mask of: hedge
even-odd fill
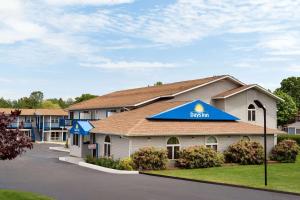
[[[284,140],[292,140],[296,141],[299,146],[300,144],[300,135],[295,135],[281,134],[283,135],[278,135],[277,139],[278,143]]]

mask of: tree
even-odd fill
[[[281,91],[286,93],[292,97],[297,106],[298,110],[300,110],[300,77],[289,77],[289,78],[282,80],[280,89]]]
[[[59,104],[55,103],[51,102],[53,101],[47,100],[45,102],[44,100],[41,106],[42,108],[47,109],[57,109],[61,108]]]
[[[292,121],[295,117],[297,113],[297,108],[296,104],[291,96],[280,90],[276,90],[275,92],[275,96],[276,95],[284,100],[285,101],[279,101],[277,106],[278,110],[277,115],[278,125],[284,125]]]
[[[164,84],[160,81],[159,81],[155,83],[154,86],[159,86]]]
[[[17,110],[15,110],[9,115],[5,115],[4,113],[0,113],[0,160],[10,160],[14,159],[19,155],[20,155],[25,152],[26,152],[26,149],[32,149],[33,145],[31,139],[23,132],[18,129],[12,130],[14,129],[7,129],[8,125],[14,121],[20,115],[21,111]]]
[[[75,103],[79,103],[93,98],[98,97],[96,95],[88,94],[83,94],[79,97],[76,97],[75,99]]]
[[[11,101],[9,100],[5,100],[4,98],[0,98],[0,107],[3,108],[12,108],[13,106]]]
[[[33,108],[40,108],[42,104],[44,96],[44,94],[40,91],[35,91],[31,93],[29,97],[30,107]]]

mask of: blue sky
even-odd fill
[[[279,86],[281,80],[289,76],[300,76],[300,2],[289,0],[246,0],[242,1],[216,0],[150,0],[31,0],[11,0],[0,3],[0,96],[7,98],[17,98],[28,95],[32,90],[40,90],[44,92],[46,97],[61,97],[66,98],[78,96],[83,93],[103,94],[115,90],[151,85],[157,81],[170,82],[193,79],[220,74],[230,74],[246,83],[257,83],[272,90]]]

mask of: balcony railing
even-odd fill
[[[48,122],[43,122],[45,123],[40,123],[38,128],[41,129],[45,128],[43,129],[47,130],[45,129],[49,129],[52,128],[50,129],[60,128],[60,126],[59,122],[50,122],[52,123]]]
[[[62,127],[70,127],[74,125],[77,121],[96,121],[100,119],[61,119],[59,123],[59,126]]]
[[[31,129],[32,127],[32,123],[22,122],[16,123],[18,122],[14,122],[12,123],[7,127],[10,128],[15,129],[20,128],[18,129],[22,128],[27,129]]]

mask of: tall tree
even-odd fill
[[[293,121],[294,120],[297,113],[297,108],[296,104],[291,96],[280,90],[276,90],[275,92],[275,96],[276,95],[283,99],[285,101],[282,101],[278,102],[277,108],[278,108],[277,116],[278,124],[279,125],[281,126]]]
[[[292,97],[295,102],[297,106],[298,110],[300,110],[300,77],[289,77],[289,78],[282,80],[280,90],[286,93]]]
[[[43,92],[39,91],[35,91],[31,93],[29,97],[29,101],[31,105],[29,106],[32,108],[40,108],[42,104],[44,96]]]
[[[79,103],[93,98],[98,97],[96,95],[88,94],[83,94],[79,97],[76,97],[75,99],[75,103]]]
[[[0,113],[0,160],[10,160],[14,159],[19,155],[20,155],[26,151],[26,149],[32,149],[33,145],[31,139],[23,132],[18,129],[13,130],[7,128],[9,124],[13,122],[20,115],[21,111],[17,110],[15,110],[8,116],[3,113]]]

